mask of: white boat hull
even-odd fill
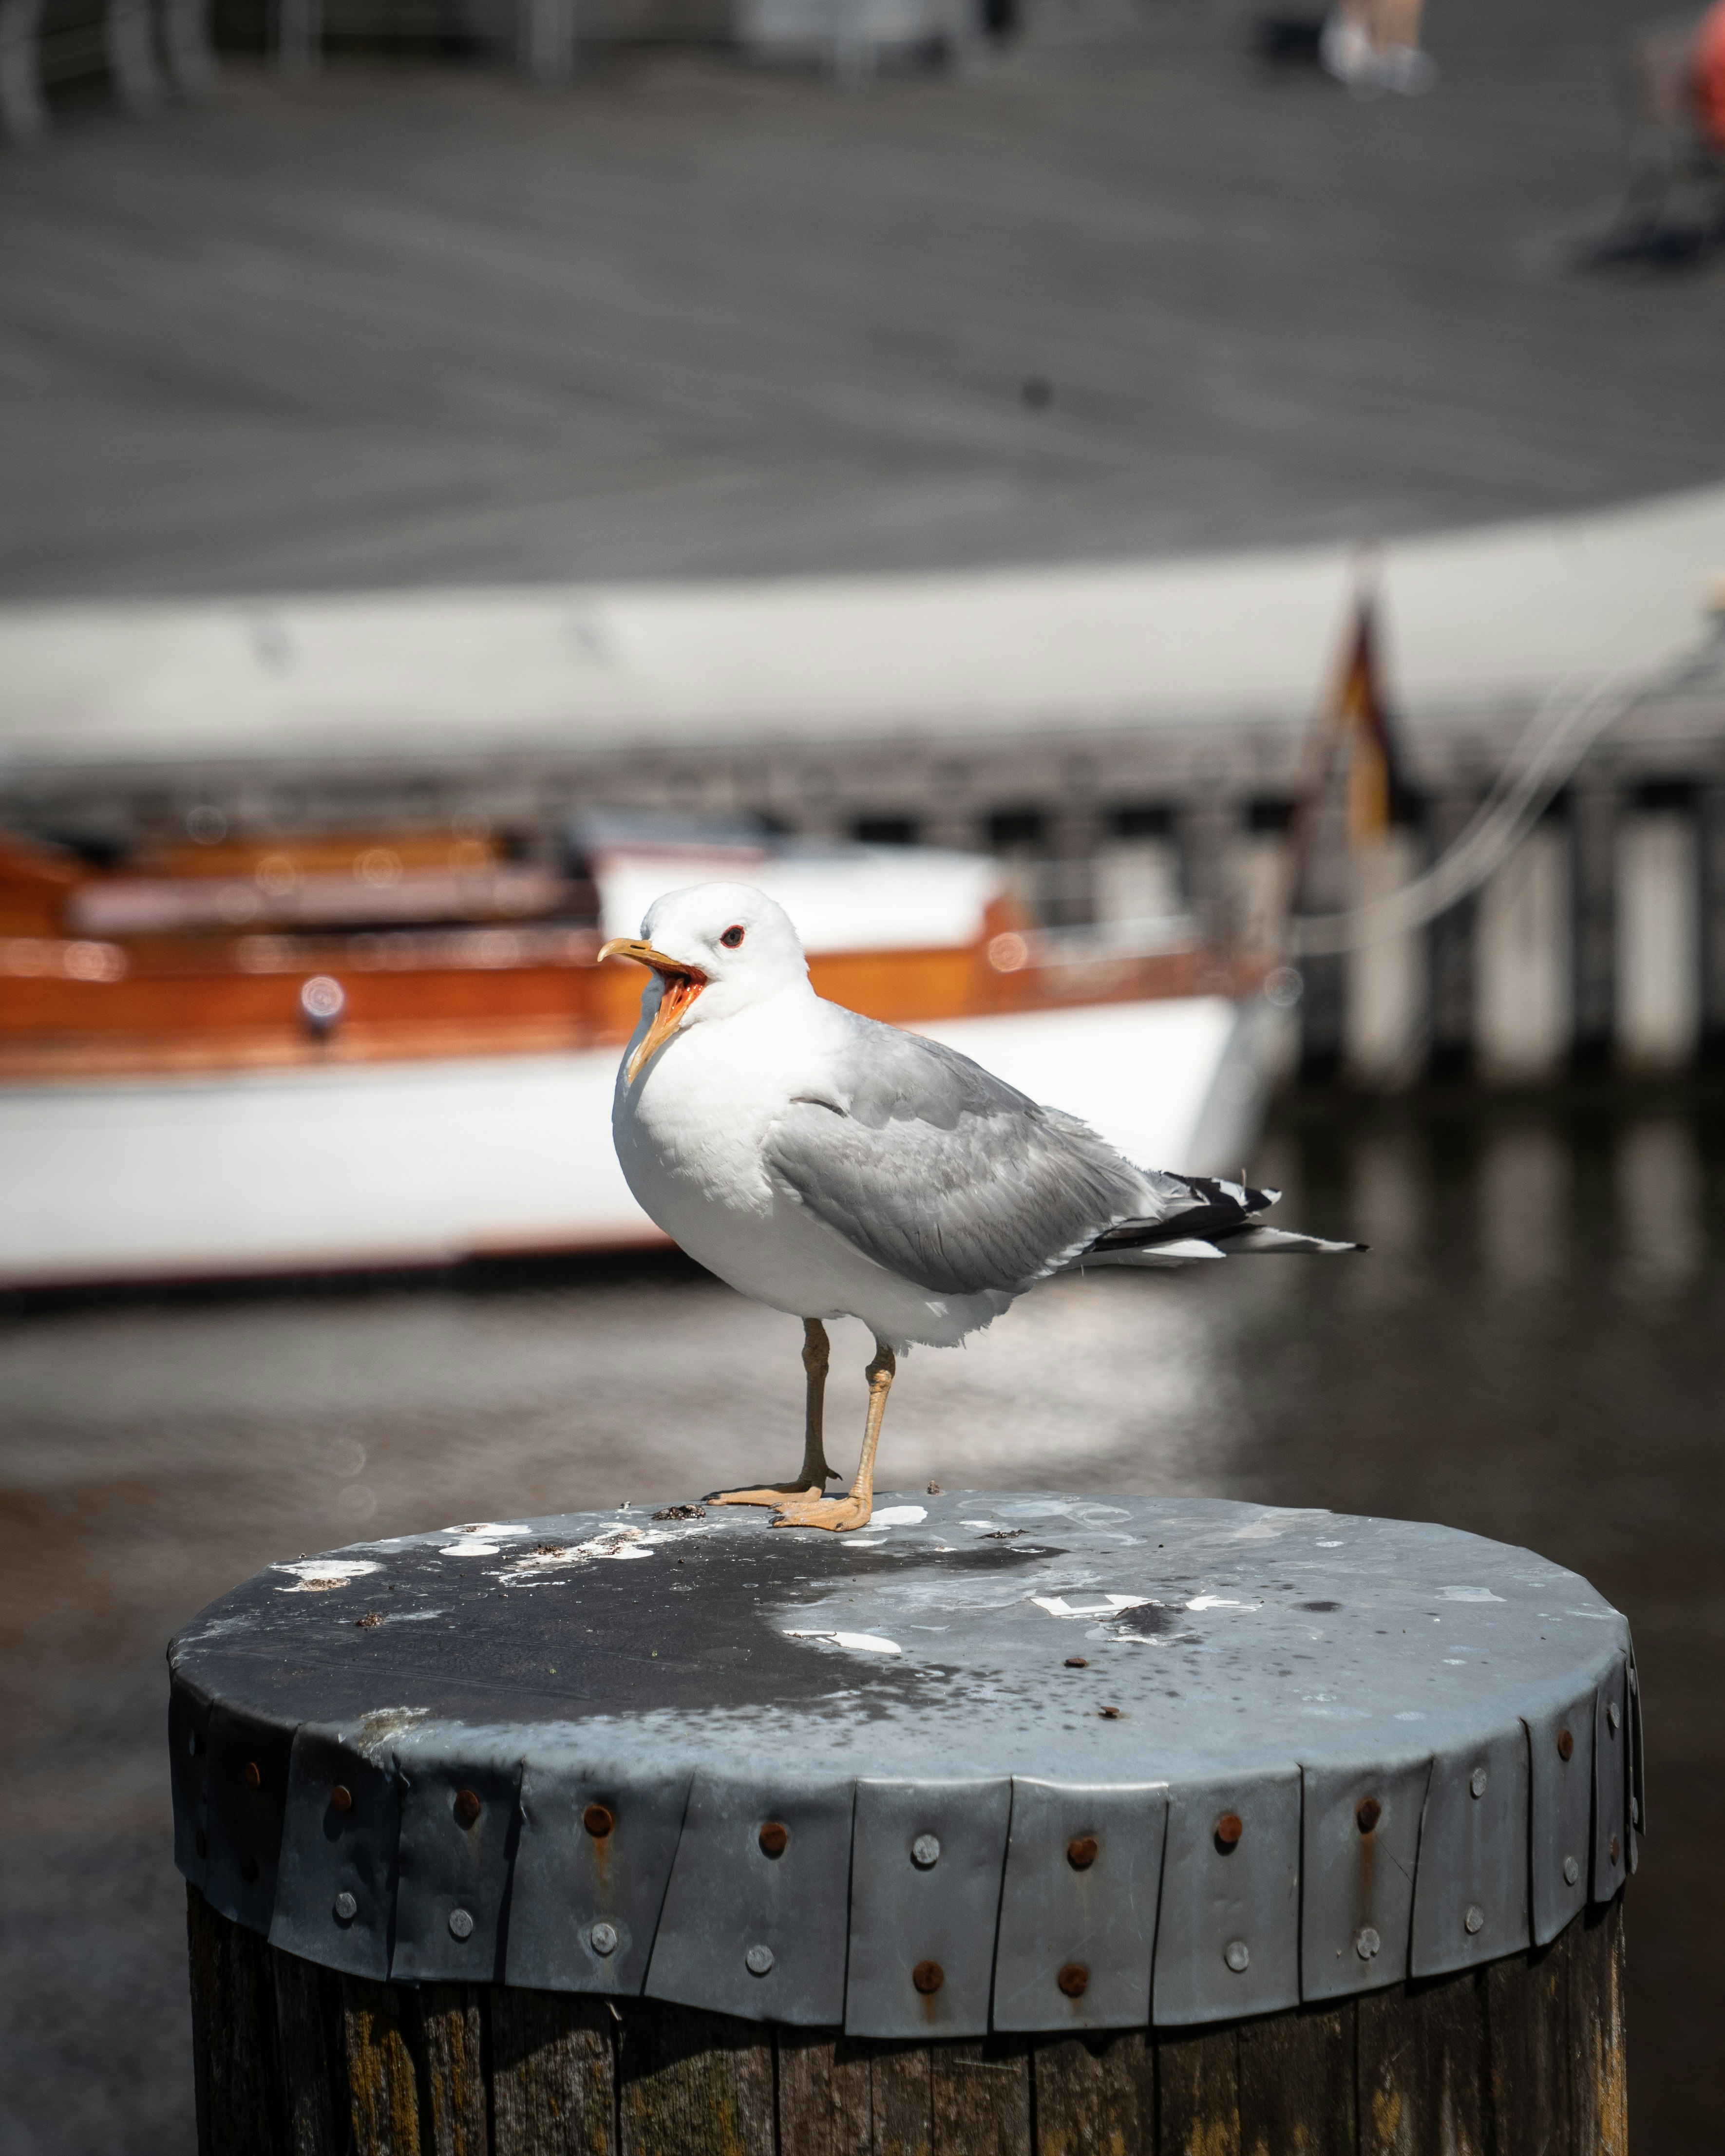
[[[449,1264],[476,1255],[625,1247],[664,1240],[627,1192],[612,1148],[608,1122],[617,1052],[591,1052],[0,1088],[0,1283],[15,1287]],[[1255,1132],[1269,1075],[1260,1007],[1195,997],[955,1020],[924,1028],[1032,1095],[1084,1116],[1130,1157],[1147,1164],[1238,1173]]]

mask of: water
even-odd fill
[[[1590,1577],[1633,1620],[1645,1690],[1651,1832],[1630,1901],[1631,2092],[1638,2150],[1679,2156],[1716,2148],[1714,2030],[1725,2020],[1725,1748],[1717,1669],[1725,1625],[1720,1404],[1725,1377],[1725,1096],[1697,1092],[1361,1106],[1312,1101],[1286,1111],[1252,1167],[1286,1187],[1287,1222],[1373,1243],[1358,1260],[1245,1262],[1150,1280],[1106,1274],[1043,1289],[963,1353],[911,1355],[895,1389],[882,1450],[882,1482],[1194,1492],[1437,1519],[1535,1548]],[[9,2152],[192,2149],[182,1891],[170,1865],[162,1747],[163,1642],[199,1605],[271,1558],[465,1518],[665,1499],[794,1467],[801,1439],[798,1330],[673,1260],[459,1288],[99,1306],[17,1316],[0,1329],[0,1698],[12,1742],[0,1883],[0,2145]],[[829,1452],[848,1466],[860,1429],[868,1344],[857,1327],[836,1327]]]

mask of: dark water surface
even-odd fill
[[[1286,1188],[1289,1222],[1372,1241],[1361,1260],[1243,1263],[1153,1280],[1103,1276],[1040,1291],[963,1353],[913,1355],[896,1386],[882,1452],[883,1482],[1204,1493],[1440,1520],[1534,1548],[1586,1574],[1632,1619],[1646,1697],[1651,1833],[1630,1895],[1631,2107],[1640,2156],[1695,2156],[1717,2149],[1725,1926],[1725,1548],[1721,1399],[1725,1390],[1725,1096],[1691,1092],[1361,1106],[1310,1100],[1286,1111],[1252,1167]],[[7,1833],[0,1857],[0,2150],[189,2152],[193,2144],[182,1887],[171,1866],[163,1735],[164,1641],[198,1607],[265,1562],[368,1535],[582,1506],[665,1499],[794,1466],[801,1406],[798,1329],[672,1259],[470,1286],[24,1312],[0,1325],[0,1708],[8,1737]],[[829,1451],[848,1466],[860,1421],[866,1342],[837,1327]]]

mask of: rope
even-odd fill
[[[1545,809],[1602,735],[1635,703],[1693,672],[1712,648],[1687,644],[1651,665],[1619,667],[1586,686],[1568,675],[1546,695],[1474,816],[1450,847],[1425,871],[1394,892],[1342,912],[1293,917],[1288,924],[1288,942],[1293,956],[1339,955],[1425,926],[1469,896],[1497,870],[1529,834]]]

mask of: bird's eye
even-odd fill
[[[719,941],[724,947],[734,949],[741,946],[744,940],[745,931],[741,925],[733,925],[724,932]]]

